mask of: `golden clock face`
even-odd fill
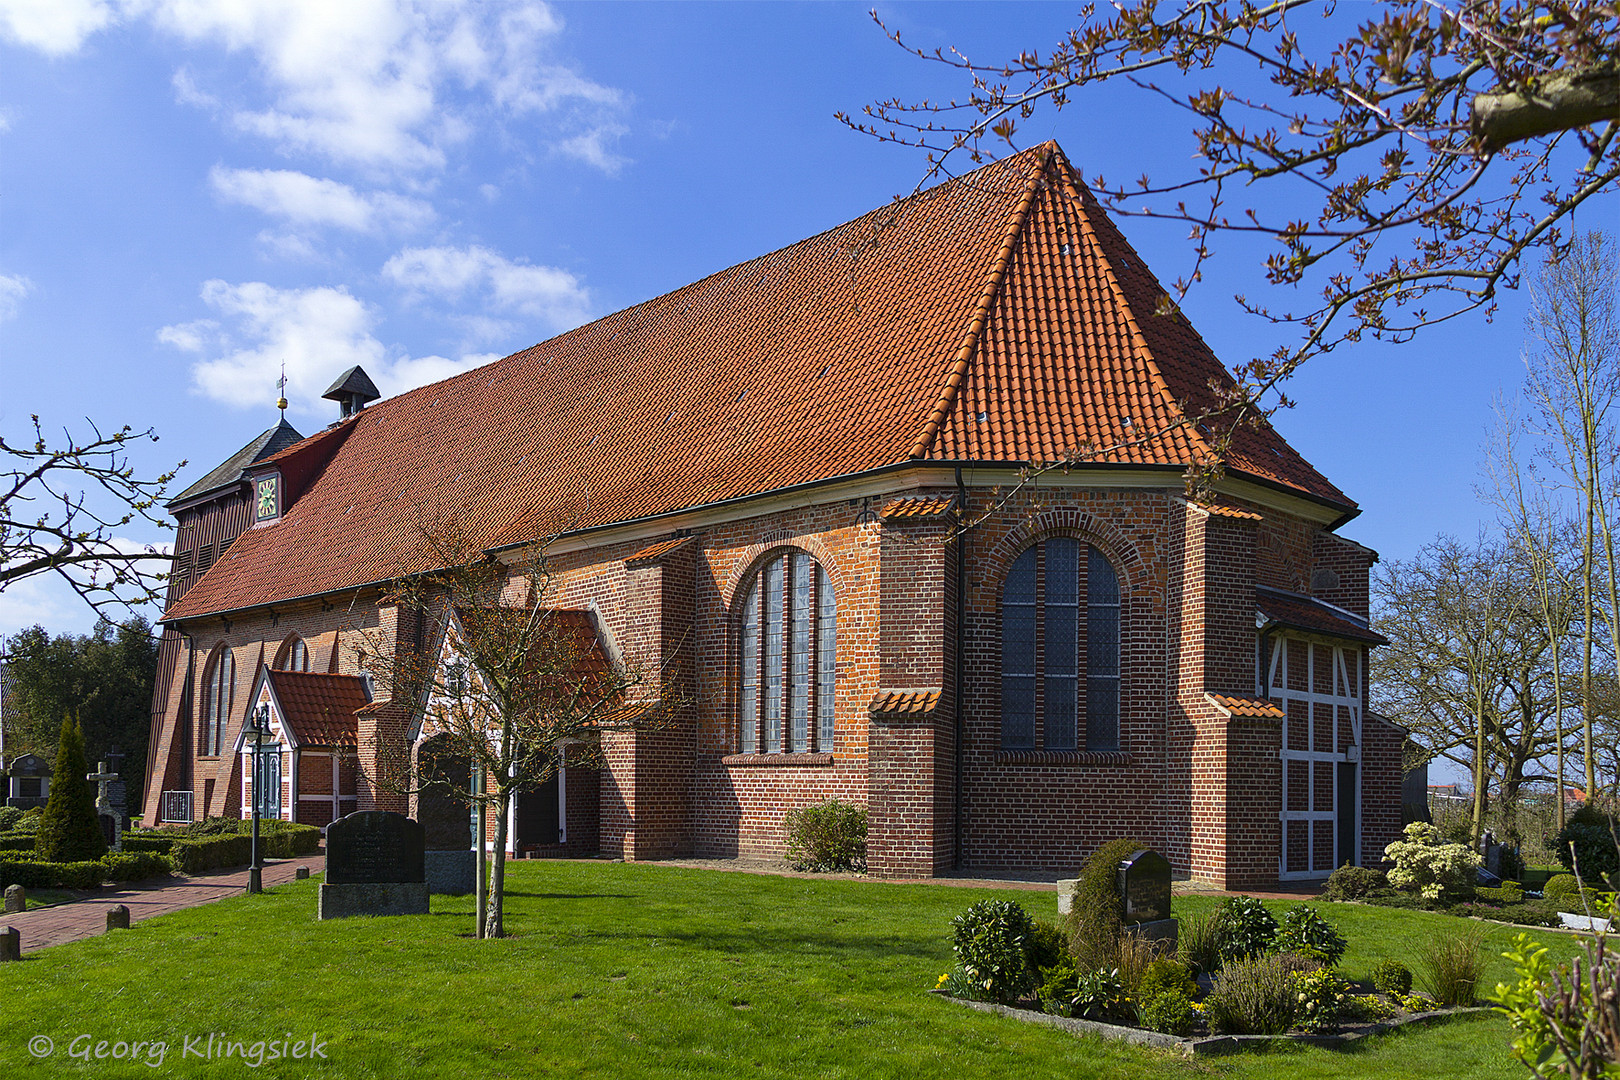
[[[257,510],[257,518],[261,520],[277,517],[277,477],[267,477],[258,481],[257,486],[258,501]]]

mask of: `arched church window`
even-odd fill
[[[274,669],[307,673],[310,669],[308,651],[306,643],[300,636],[293,634],[280,647]]]
[[[1002,642],[1002,748],[1016,750],[1113,750],[1119,749],[1120,679],[1120,593],[1117,573],[1103,552],[1074,538],[1052,537],[1026,548],[1014,563],[1005,581],[1001,606]]]
[[[232,652],[227,648],[221,648],[214,657],[205,673],[203,694],[202,755],[213,756],[220,754],[224,742],[230,706],[234,690],[234,660]]]
[[[743,588],[739,614],[740,656],[739,748],[743,753],[830,752],[834,744],[834,702],[836,678],[836,599],[828,571],[807,552],[789,548],[770,557]]]

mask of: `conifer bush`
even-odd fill
[[[1620,819],[1587,802],[1567,818],[1564,828],[1556,834],[1553,845],[1560,863],[1567,869],[1576,871],[1590,887],[1607,883],[1609,887],[1620,889]]]
[[[1113,968],[1117,966],[1124,916],[1123,903],[1118,894],[1116,880],[1119,862],[1146,846],[1133,838],[1120,838],[1102,845],[1085,860],[1079,873],[1072,904],[1066,924],[1070,937],[1070,948],[1080,969]]]
[[[95,808],[95,798],[91,782],[85,779],[87,771],[83,733],[79,723],[64,719],[47,804],[41,817],[36,840],[36,851],[42,860],[52,862],[79,862],[97,860],[106,850],[106,844]]]

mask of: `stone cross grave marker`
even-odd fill
[[[115,799],[111,786],[120,779],[119,774],[111,769],[107,760],[102,760],[96,773],[87,774],[86,779],[98,783],[98,792],[95,805],[104,833],[110,821],[112,828],[108,843],[112,850],[121,852],[124,821],[122,798]],[[115,753],[108,756],[123,756]]]
[[[357,811],[326,826],[326,877],[319,890],[318,918],[326,919],[365,915],[427,914],[428,894],[425,871],[423,827],[413,819],[389,811]]]

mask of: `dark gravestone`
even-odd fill
[[[472,849],[471,813],[468,803],[456,795],[470,788],[470,770],[465,757],[448,751],[443,735],[425,741],[418,752],[423,786],[417,797],[417,819],[424,825],[426,873],[430,894],[466,895],[474,890],[476,854]]]
[[[124,905],[115,905],[107,910],[106,917],[106,930],[111,931],[117,929],[130,929],[130,909]]]
[[[1152,849],[1140,849],[1120,862],[1117,872],[1116,886],[1122,902],[1125,926],[1151,940],[1168,940],[1173,948],[1177,935],[1177,925],[1171,914],[1171,869],[1167,859]]]
[[[326,826],[326,875],[320,890],[318,916],[323,919],[370,915],[426,914],[429,906],[424,863],[424,835],[421,825],[404,815],[385,811],[356,811]]]
[[[20,960],[20,933],[15,927],[7,926],[0,929],[0,962]]]

